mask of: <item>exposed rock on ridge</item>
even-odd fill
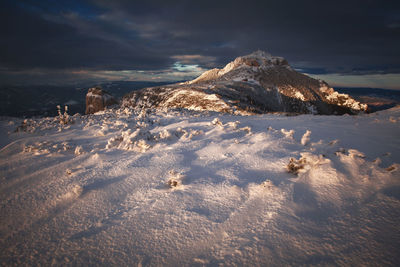
[[[323,114],[354,114],[367,110],[367,105],[361,104],[345,94],[340,94],[335,91],[325,82],[317,80],[293,70],[285,59],[281,57],[275,57],[262,51],[256,51],[250,55],[239,57],[221,69],[213,69],[205,72],[194,80],[178,84],[143,89],[139,91],[133,92],[124,97],[122,105],[146,108],[183,108],[191,110],[207,110],[240,114],[276,112]]]
[[[86,95],[86,109],[85,114],[92,114],[103,110],[108,106],[110,106],[118,103],[115,99],[114,97],[104,90],[99,87],[94,87],[89,89],[87,94]]]

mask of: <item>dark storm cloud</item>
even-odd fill
[[[1,35],[0,46],[0,67],[10,69],[47,68],[83,68],[106,69],[124,69],[129,68],[146,69],[164,66],[168,58],[159,56],[146,46],[145,42],[136,36],[134,31],[128,33],[120,29],[96,19],[92,19],[73,12],[66,12],[48,13],[42,9],[23,8],[8,4],[0,10],[0,31]]]
[[[259,49],[266,49],[277,55],[282,55],[299,67],[310,68],[323,68],[327,72],[351,72],[355,69],[365,69],[373,71],[378,68],[390,72],[398,72],[399,62],[400,28],[395,27],[399,21],[400,5],[395,1],[212,1],[154,1],[150,3],[144,0],[140,5],[127,1],[117,1],[110,4],[106,1],[95,1],[98,5],[114,10],[124,10],[127,17],[136,18],[144,24],[153,23],[160,26],[149,37],[162,39],[170,45],[166,51],[171,54],[189,54],[194,53],[217,57],[219,65],[225,63],[234,57]]]
[[[129,70],[160,70],[170,67],[180,58],[185,60],[184,64],[189,64],[190,60],[204,68],[222,66],[237,56],[259,49],[287,58],[294,67],[317,74],[336,73],[366,74],[375,73],[400,73],[400,67],[400,5],[398,1],[283,1],[122,1],[93,0],[89,1],[58,1],[56,6],[53,1],[34,1],[4,2],[0,12],[0,68],[18,70],[34,68],[54,69]]]

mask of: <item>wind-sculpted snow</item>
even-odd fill
[[[191,110],[205,110],[237,114],[250,114],[279,112],[309,114],[357,114],[367,110],[367,105],[359,103],[346,94],[339,94],[322,81],[314,79],[298,72],[291,68],[286,60],[280,57],[275,57],[262,51],[257,51],[249,55],[237,58],[221,69],[216,68],[205,72],[194,80],[182,83],[159,87],[147,88],[133,92],[125,96],[121,105],[125,107],[154,108],[160,109],[179,108]]]
[[[290,116],[266,114],[254,116],[239,116],[210,112],[121,108],[84,116],[71,116],[67,124],[61,124],[58,118],[20,120],[11,118],[0,120],[1,149],[0,154],[0,264],[7,266],[43,265],[162,266],[302,266],[307,265],[330,266],[334,265],[357,266],[374,265],[399,266],[400,228],[398,223],[400,219],[400,142],[400,111],[398,107],[385,111],[357,116]]]

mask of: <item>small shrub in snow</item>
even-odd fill
[[[341,154],[345,154],[346,153],[346,149],[342,148],[339,148],[335,153],[336,157],[337,156]]]
[[[75,149],[74,153],[75,155],[79,155],[83,154],[83,150],[82,146],[77,146]]]
[[[124,138],[121,136],[117,136],[110,138],[108,141],[107,146],[106,144],[106,149],[110,149],[114,147],[116,147],[122,142]]]
[[[28,152],[26,153],[33,152],[37,151],[38,150],[31,145],[24,145],[23,150],[23,152]]]
[[[146,109],[142,109],[137,117],[139,119],[143,119],[147,117],[149,111]]]
[[[138,151],[143,153],[147,151],[147,150],[151,148],[152,147],[148,144],[147,144],[145,140],[141,139],[141,140],[134,142],[134,146],[137,148],[132,150],[138,150]]]
[[[349,155],[353,158],[364,158],[367,156],[363,155],[365,154],[357,150],[353,149],[349,149],[348,151]]]
[[[170,188],[174,188],[178,187],[182,185],[182,180],[183,180],[185,176],[181,173],[177,172],[173,170],[171,170],[170,172],[169,170],[170,177],[167,182],[167,186]]]
[[[329,142],[329,145],[332,146],[338,143],[340,141],[338,140],[333,140]]]
[[[129,128],[127,131],[123,131],[120,136],[116,136],[109,139],[105,149],[118,148],[116,149],[130,150],[140,152],[145,152],[152,147],[145,141],[147,140],[149,141],[154,139],[154,136],[151,135],[150,132],[139,129],[135,130],[133,134]]]
[[[189,134],[187,130],[183,129],[180,127],[178,127],[175,132],[175,136],[177,136],[179,138],[186,138],[188,135]]]
[[[26,119],[24,119],[21,123],[21,125],[20,125],[16,128],[14,132],[19,132],[24,131],[22,132],[27,132],[31,133],[35,131],[34,122],[34,121]]]
[[[203,131],[199,130],[191,130],[189,135],[188,138],[189,139],[191,139],[195,136],[199,135],[203,133]]]
[[[138,128],[145,128],[149,126],[146,122],[142,121],[139,121],[136,123]]]
[[[305,157],[304,159],[303,157],[298,160],[294,159],[295,158],[290,158],[289,164],[287,165],[287,169],[289,173],[292,173],[297,175],[301,169],[304,169],[306,162],[307,162]]]
[[[76,198],[80,196],[83,192],[83,187],[79,185],[74,185],[70,190],[70,191],[65,194],[64,195],[62,198],[67,199]]]
[[[286,129],[281,129],[281,133],[286,137],[289,138],[293,138],[294,130],[287,131]]]
[[[81,195],[83,191],[83,187],[79,185],[75,185],[72,190],[73,193],[77,196]]]
[[[261,186],[265,188],[270,189],[274,186],[272,182],[273,181],[271,181],[269,179],[265,180],[265,181],[261,183]]]
[[[68,143],[64,142],[62,144],[63,148],[62,146],[63,151],[66,151],[72,148],[70,146]]]
[[[195,136],[203,134],[203,131],[201,130],[185,130],[180,127],[174,132],[175,136],[181,139],[191,139]]]
[[[164,130],[159,132],[158,137],[158,139],[162,140],[163,139],[170,139],[171,137],[171,135],[169,131],[165,129]]]
[[[238,130],[244,131],[248,134],[251,134],[251,128],[248,126],[244,127],[243,127]]]
[[[61,112],[61,108],[60,105],[57,105],[58,116],[59,122],[62,125],[66,125],[71,122],[70,117],[68,113],[68,106],[65,106],[64,109],[64,113]]]
[[[240,123],[239,121],[234,121],[236,122],[228,122],[227,124],[228,126],[234,128],[232,129],[237,129],[237,128]]]
[[[21,124],[22,125],[20,125],[16,128],[15,132],[26,131],[27,127],[28,121],[26,118]]]
[[[215,118],[212,122],[211,121],[212,125],[217,125],[222,126],[223,125],[221,121],[217,118]]]
[[[170,188],[176,187],[180,184],[179,183],[177,180],[171,179],[169,179],[167,183]]]

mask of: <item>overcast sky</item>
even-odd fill
[[[302,1],[298,0],[260,1],[217,1],[166,1],[90,0],[84,1],[68,0],[0,0],[0,84],[63,84],[98,81],[126,80],[147,80],[166,81],[191,79],[210,67],[222,67],[236,57],[260,49],[275,55],[285,57],[294,68],[308,74],[323,78],[334,86],[362,86],[400,89],[400,1],[369,0],[355,1]]]

